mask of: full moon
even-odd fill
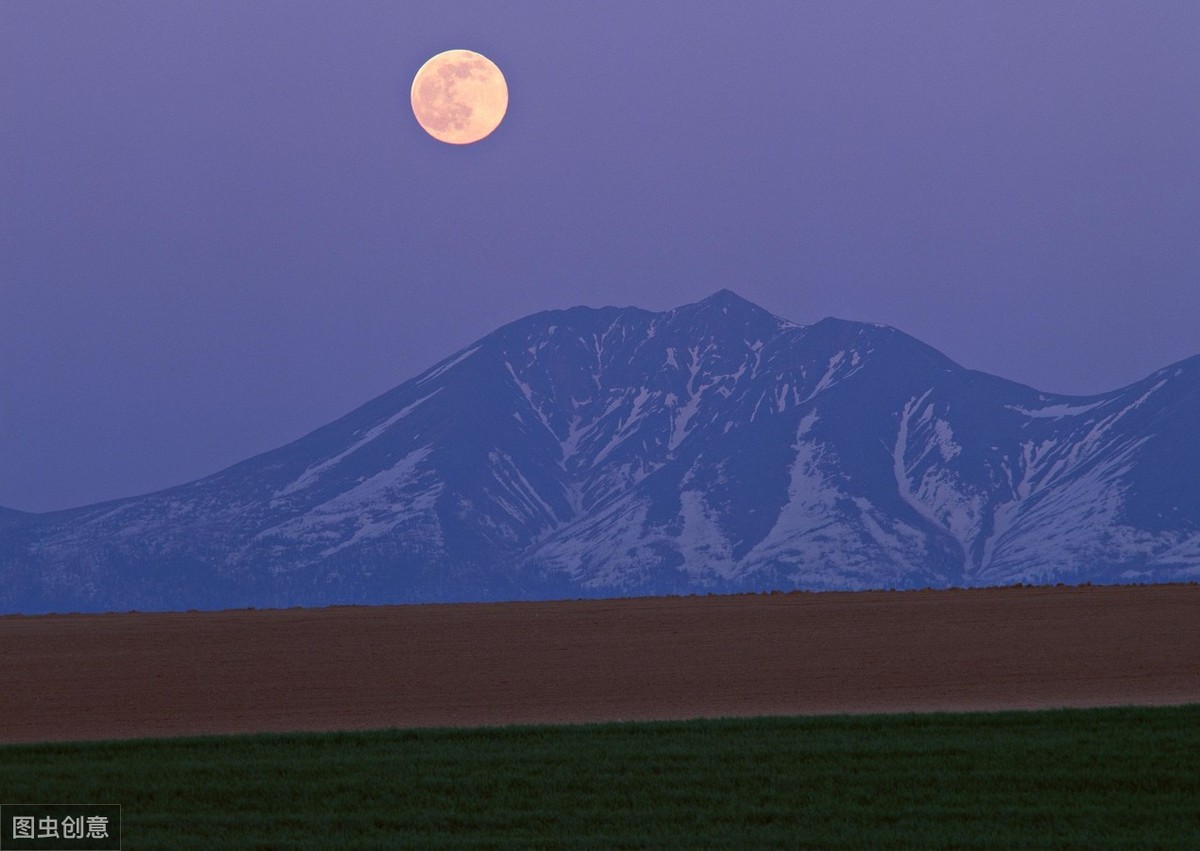
[[[479,141],[494,131],[505,115],[508,103],[508,90],[506,82],[498,67],[484,55],[468,50],[449,50],[433,56],[418,71],[413,81],[411,95],[413,113],[424,130],[436,139],[446,143],[462,145]]]

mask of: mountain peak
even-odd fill
[[[722,287],[707,298],[700,300],[700,304],[705,305],[731,305],[730,304],[757,306],[726,287]]]
[[[738,328],[744,331],[752,331],[761,335],[775,333],[788,327],[800,327],[787,320],[742,297],[730,289],[722,288],[700,301],[684,305],[669,312],[673,316],[703,323],[713,327]]]
[[[723,288],[696,303],[696,306],[702,306],[712,308],[730,308],[763,310],[761,307],[747,300],[728,288]]]
[[[711,316],[717,314],[740,317],[744,319],[775,318],[770,312],[746,299],[729,289],[723,288],[699,301],[682,306],[671,312],[693,315]]]

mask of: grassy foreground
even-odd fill
[[[7,803],[122,803],[125,849],[496,847],[993,847],[1200,847],[1200,706],[1176,708],[883,716],[786,718],[547,727],[244,736],[0,747],[0,801]]]

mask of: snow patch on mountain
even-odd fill
[[[446,373],[451,369],[461,363],[475,354],[480,350],[481,346],[476,346],[470,348],[451,358],[415,379],[416,384],[419,385],[426,383]]]
[[[391,466],[372,476],[366,477],[338,495],[310,508],[302,514],[261,530],[254,537],[255,542],[288,542],[306,547],[321,546],[319,557],[326,557],[366,539],[385,536],[398,526],[408,524],[419,519],[422,533],[440,543],[441,531],[432,510],[443,487],[435,482],[421,483],[420,466],[432,453],[429,445],[411,451]]]
[[[1079,415],[1095,409],[1106,403],[1104,399],[1093,403],[1077,405],[1062,403],[1032,409],[1023,407],[1019,405],[1005,405],[1006,408],[1027,417],[1038,419],[1044,418],[1059,419],[1066,417]]]
[[[276,491],[274,496],[278,498],[290,495],[313,485],[321,475],[333,468],[365,446],[375,440],[405,418],[418,407],[441,391],[442,387],[408,405],[381,423],[356,436],[357,440],[344,450],[331,457],[309,467],[294,481],[281,490]]]
[[[675,540],[677,548],[683,558],[683,569],[690,578],[706,585],[714,577],[730,580],[736,572],[736,563],[732,556],[732,545],[720,528],[720,515],[708,504],[702,491],[690,489],[680,492],[680,511],[681,529]]]

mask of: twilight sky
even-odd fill
[[[1087,394],[1117,388],[1200,349],[1200,2],[797,2],[647,2],[218,2],[3,0],[0,4],[0,505],[32,511],[58,509],[180,484],[304,435],[506,322],[542,309],[619,304],[666,310],[724,287],[801,324],[829,316],[895,325],[966,365],[1053,392]],[[480,51],[500,65],[510,88],[509,114],[496,133],[474,146],[444,146],[419,129],[407,104],[411,77],[429,56],[452,47]]]

